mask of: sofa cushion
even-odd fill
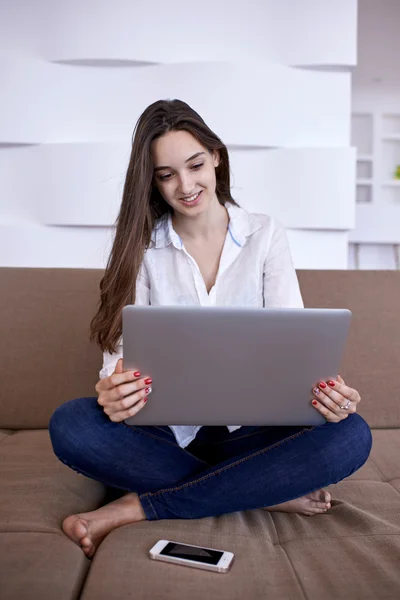
[[[228,518],[220,517],[207,534],[200,532],[195,521],[191,533],[168,520],[161,528],[130,525],[114,530],[104,541],[96,555],[83,589],[81,600],[116,600],[122,598],[169,600],[204,600],[264,600],[268,599],[285,600],[296,598],[311,600],[335,600],[342,598],[356,600],[397,599],[400,588],[400,572],[398,568],[400,537],[394,526],[389,534],[348,533],[345,537],[309,537],[286,542],[278,540],[272,542],[263,534],[264,522],[273,523],[275,519],[257,510],[257,515],[237,514]],[[147,552],[157,540],[162,538],[229,550],[235,552],[235,561],[228,574],[218,574],[150,560]],[[327,520],[326,514],[316,517],[300,517],[309,520]],[[247,524],[240,533],[240,523]],[[219,526],[228,531],[220,533]]]
[[[82,600],[110,600],[128,596],[172,600],[189,597],[193,600],[212,599],[232,600],[246,598],[253,600],[299,598],[311,600],[346,598],[369,600],[380,598],[397,598],[400,590],[400,571],[398,567],[400,552],[400,497],[397,485],[400,480],[400,430],[373,430],[373,448],[366,464],[350,477],[327,488],[332,495],[332,508],[325,514],[310,517],[257,510],[233,513],[217,517],[194,520],[166,520],[133,524],[114,530],[100,545],[82,593]],[[229,550],[235,553],[235,561],[228,575],[220,575],[153,561],[148,558],[148,551],[158,539],[168,539]]]
[[[93,510],[101,505],[105,497],[106,489],[103,484],[87,478],[64,465],[53,453],[48,430],[37,430],[17,431],[7,435],[3,429],[3,438],[0,444],[0,532],[43,532],[60,534],[62,520],[72,512],[82,512]]]
[[[166,520],[136,523],[116,529],[105,538],[94,557],[82,596],[84,600],[126,597],[172,599],[189,597],[195,600],[205,597],[231,600],[237,598],[263,599],[268,596],[283,600],[289,597],[320,598],[322,588],[326,599],[342,597],[365,599],[380,597],[397,597],[400,586],[400,572],[397,566],[400,553],[400,430],[373,430],[373,444],[370,456],[365,465],[350,477],[328,488],[332,495],[332,508],[325,514],[310,517],[257,510],[232,513],[216,517],[188,520]],[[24,598],[23,586],[31,599],[45,597],[41,594],[43,575],[35,580],[35,569],[42,573],[41,550],[47,556],[48,549],[66,558],[65,562],[56,557],[48,563],[55,591],[64,577],[72,598],[82,581],[87,560],[82,551],[62,533],[61,524],[66,515],[95,509],[105,501],[105,486],[66,467],[53,454],[47,430],[20,431],[12,433],[3,430],[0,450],[0,545],[10,543],[10,554],[0,552],[0,579],[8,578],[9,599],[14,588]],[[160,538],[231,550],[237,555],[232,569],[226,576],[152,561],[147,557],[149,548]],[[20,555],[18,566],[25,565],[26,572],[22,584],[10,556]]]
[[[0,533],[0,597],[4,600],[45,600],[49,599],[66,600],[74,600],[78,598],[91,563],[77,546],[73,544],[62,534],[27,532],[14,532]]]
[[[400,427],[400,379],[398,375],[400,370],[400,320],[399,316],[400,296],[400,271],[297,271],[305,306],[324,308],[349,308],[353,313],[349,336],[341,366],[341,375],[348,384],[359,391],[362,399],[358,411],[372,428]],[[321,340],[322,344],[329,340]]]
[[[45,429],[54,410],[65,401],[78,397],[95,395],[94,389],[102,363],[102,353],[97,346],[89,342],[89,326],[99,301],[99,284],[104,271],[99,269],[68,269],[12,268],[2,267],[0,271],[1,284],[0,291],[0,329],[2,333],[2,343],[0,347],[0,362],[4,374],[0,396],[0,427],[12,429]],[[343,307],[353,310],[353,319],[342,367],[342,375],[349,385],[359,390],[363,399],[358,410],[372,428],[400,427],[400,321],[398,314],[400,291],[400,271],[297,271],[305,307]],[[324,339],[317,343],[327,343]]]

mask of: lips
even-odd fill
[[[192,195],[192,196],[186,198],[182,198],[183,201],[188,202],[193,202],[197,199],[201,192],[201,191],[197,193]]]

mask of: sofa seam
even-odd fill
[[[385,482],[386,480],[383,473],[376,463],[375,464],[374,458],[369,455],[369,457],[368,458],[381,476],[382,477],[382,481]]]
[[[400,496],[400,491],[395,488],[390,481],[386,481],[386,483],[388,483],[396,493]],[[399,478],[394,478],[397,479]]]
[[[0,444],[1,444],[7,439],[13,435],[13,433],[9,434],[4,435],[4,437],[0,440]]]
[[[252,533],[246,534],[228,533],[225,535],[236,538],[245,538],[253,540],[253,539],[266,541],[273,546],[282,546],[285,544],[296,543],[300,541],[306,541],[340,539],[358,538],[382,536],[398,536],[400,539],[400,532],[391,533],[387,532],[388,533],[377,533],[367,534],[351,535],[331,536],[327,537],[322,535],[318,537],[291,539],[280,542],[276,544],[269,540],[267,536],[257,536]],[[171,530],[167,528],[157,527],[157,531],[164,531],[170,534]],[[196,532],[196,535],[201,534],[209,536],[210,532],[200,531],[202,532]],[[140,531],[149,531],[148,526],[144,529],[140,529]],[[193,533],[189,531],[184,531],[182,534]],[[321,516],[329,516],[331,515],[321,514]],[[260,508],[252,510],[264,510]],[[222,535],[219,531],[218,536]],[[242,513],[246,511],[238,511]],[[304,518],[310,518],[309,516]]]
[[[300,579],[298,574],[286,550],[281,542],[279,542],[279,544],[283,551],[291,567],[293,573],[297,582],[302,593],[304,598],[307,600],[309,600],[309,596],[306,593]]]
[[[307,596],[296,571],[295,570],[291,560],[286,550],[283,546],[280,539],[279,535],[273,516],[273,514],[269,513],[271,517],[271,522],[272,522],[278,544],[282,549],[289,563],[295,578],[299,586],[303,596],[306,600],[308,600],[308,596]]]

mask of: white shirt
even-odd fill
[[[135,305],[168,305],[239,306],[277,308],[303,308],[303,303],[285,231],[279,222],[267,215],[251,213],[228,202],[226,206],[229,216],[229,223],[215,284],[208,293],[197,263],[186,250],[180,237],[174,230],[170,214],[165,214],[156,223],[137,278]],[[113,354],[105,352],[103,356],[103,367],[99,374],[101,379],[112,374],[119,358],[123,357],[123,340],[121,336]],[[183,449],[194,439],[201,426],[170,426],[178,443]],[[233,432],[242,426],[228,426],[229,432]]]

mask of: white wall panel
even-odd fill
[[[12,152],[0,152],[0,175],[3,197],[13,199],[0,215],[0,222],[15,222],[20,215],[30,216],[32,222],[50,225],[55,224],[73,225],[108,226],[115,222],[121,200],[124,182],[131,148],[128,144],[106,143],[108,144],[52,144],[16,149]]]
[[[296,269],[347,269],[348,259],[348,233],[341,231],[316,231],[294,230],[292,229],[287,232],[294,262]]]
[[[275,51],[275,56],[280,63],[292,65],[355,65],[357,60],[356,30],[357,26],[357,0],[301,0],[269,0],[265,3],[268,17],[273,25],[269,31],[269,47]]]
[[[125,141],[130,138],[136,120],[147,105],[161,98],[181,98],[190,104],[227,144],[270,146],[316,146],[321,145],[342,146],[348,142],[350,127],[350,76],[346,73],[311,72],[257,62],[248,65],[241,63],[176,64],[130,69],[108,69],[84,68],[50,64],[43,61],[19,58],[3,60],[0,66],[4,81],[0,119],[0,141],[27,142]],[[29,97],[29,111],[25,108]]]
[[[347,230],[354,227],[355,215],[354,207],[355,167],[355,148],[308,148],[306,149],[286,149],[254,151],[230,151],[232,173],[232,195],[246,209],[255,212],[266,212],[275,216],[288,228]]]
[[[0,216],[1,221],[10,222],[10,215],[14,215],[13,221],[22,217],[44,224],[87,225],[110,225],[115,222],[121,198],[130,149],[126,144],[53,144],[15,149],[11,152],[0,152],[0,174],[4,198],[13,198],[13,202],[6,203],[5,209]],[[251,152],[243,150],[230,150],[233,197],[247,210],[272,214],[287,227],[300,228],[348,229],[354,227],[354,205],[352,201],[354,190],[354,149],[313,149],[259,150]]]
[[[0,225],[0,253],[2,266],[29,267],[89,268],[105,268],[111,247],[113,233],[113,229],[99,228],[78,228],[48,227],[37,225],[17,224],[19,225]]]
[[[297,0],[233,0],[229,3],[205,0],[199,5],[180,0],[140,3],[129,0],[34,0],[16,0],[0,4],[0,75],[2,84],[0,122],[0,180],[2,186],[0,224],[0,265],[103,267],[109,250],[110,225],[114,222],[121,198],[134,125],[145,107],[161,98],[181,98],[191,105],[230,148],[233,172],[233,195],[247,209],[273,214],[289,228],[293,257],[298,268],[346,268],[347,230],[353,226],[354,196],[348,189],[354,174],[354,155],[350,147],[350,73],[345,71],[355,63],[356,23],[356,0]],[[31,147],[10,147],[16,144],[37,144]],[[343,72],[331,71],[339,64]]]
[[[335,0],[334,8],[329,0],[246,0],[232,0],[228,3],[214,0],[202,0],[201,4],[188,4],[187,0],[155,0],[147,3],[113,0],[112,4],[107,0],[38,0],[34,2],[16,0],[3,7],[0,22],[0,38],[6,47],[40,56],[51,61],[96,61],[100,64],[124,60],[170,63],[222,60],[250,60],[261,55],[267,60],[289,65],[354,65],[356,57],[356,0]]]

